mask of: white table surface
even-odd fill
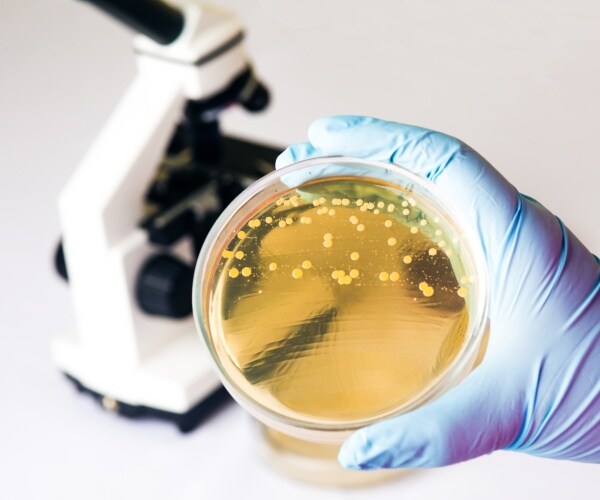
[[[347,491],[310,486],[281,478],[256,459],[248,435],[248,417],[233,404],[192,434],[182,436],[171,425],[154,421],[134,422],[102,412],[90,398],[78,395],[52,365],[49,349],[50,337],[74,325],[68,289],[54,274],[50,260],[59,232],[55,198],[128,84],[134,72],[129,33],[79,1],[68,0],[7,0],[0,2],[0,243],[0,499],[208,498],[294,498],[527,499],[599,498],[600,470],[597,466],[540,459],[504,451],[463,464],[409,475],[405,479],[368,489]],[[258,71],[274,91],[270,111],[253,117],[235,109],[222,120],[226,131],[280,145],[305,139],[305,129],[313,118],[332,113],[362,113],[423,125],[453,134],[474,146],[522,190],[551,208],[597,255],[600,250],[598,211],[600,124],[600,4],[597,0],[411,1],[338,1],[230,0],[219,3],[234,7],[247,25],[247,42]]]

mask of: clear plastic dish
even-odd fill
[[[193,289],[194,318],[222,381],[234,398],[263,424],[297,438],[324,443],[340,443],[352,430],[421,406],[461,381],[471,371],[487,326],[487,284],[483,253],[477,237],[463,222],[459,211],[445,200],[433,183],[395,165],[349,158],[330,157],[303,161],[272,173],[251,185],[223,212],[205,241],[196,266]]]

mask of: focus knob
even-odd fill
[[[247,111],[256,112],[264,110],[269,105],[270,95],[268,89],[261,83],[254,80],[254,84],[249,92],[244,92],[239,98],[240,103]]]
[[[158,255],[148,259],[143,266],[138,276],[136,291],[137,300],[141,309],[148,314],[173,318],[182,318],[189,315],[192,310],[192,293],[193,269],[178,259],[168,255]]]
[[[62,240],[61,239],[58,244],[54,256],[54,261],[55,269],[61,278],[68,282],[68,273]]]

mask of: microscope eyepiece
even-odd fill
[[[184,25],[184,17],[179,9],[161,0],[83,0],[94,5],[108,14],[134,30],[147,36],[158,43],[166,45],[174,41],[182,32]]]

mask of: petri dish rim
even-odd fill
[[[474,243],[479,241],[474,229],[464,221],[464,217],[433,182],[400,166],[388,163],[340,156],[330,156],[303,160],[270,173],[250,185],[228,205],[211,229],[201,249],[194,273],[192,297],[194,321],[202,337],[202,343],[223,384],[238,403],[261,422],[280,431],[296,437],[326,443],[339,443],[345,436],[363,426],[410,411],[434,399],[461,381],[472,368],[488,325],[488,280],[483,249]],[[281,186],[281,192],[288,192],[304,184],[322,179],[336,177],[370,178],[395,185],[400,190],[413,192],[423,198],[446,217],[458,234],[460,234],[467,249],[467,259],[477,275],[477,294],[471,299],[474,306],[469,310],[473,317],[467,340],[455,358],[440,377],[432,383],[417,397],[385,414],[346,423],[311,422],[279,414],[250,397],[232,380],[222,364],[214,347],[208,317],[210,288],[216,266],[220,258],[220,250],[246,223],[246,217],[237,217],[240,212],[253,213],[269,198],[277,199],[282,193],[273,187]],[[272,191],[271,197],[264,195]]]

